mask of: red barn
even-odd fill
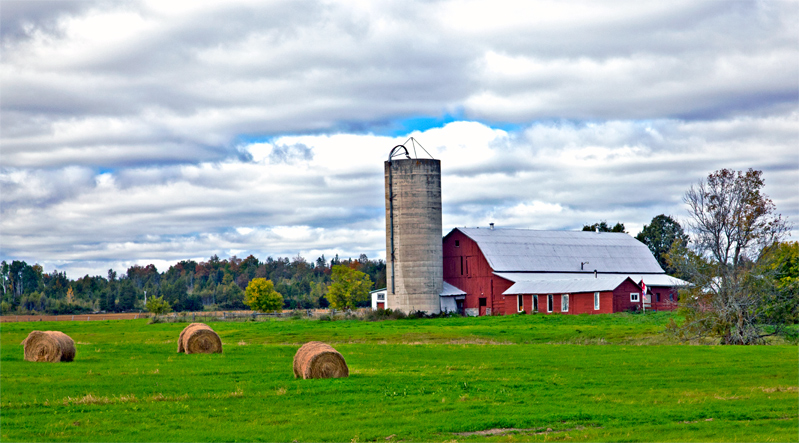
[[[685,281],[666,275],[646,246],[627,234],[583,231],[541,231],[514,229],[491,229],[470,228],[455,228],[443,238],[444,290],[441,295],[441,310],[456,311],[469,315],[513,314],[523,311],[545,313],[607,313],[641,309],[670,310],[676,308],[678,286],[686,285]],[[639,285],[642,279],[648,289],[644,295]]]

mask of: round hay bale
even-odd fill
[[[186,354],[199,353],[222,353],[222,345],[221,340],[214,330],[203,323],[192,323],[181,331],[178,341],[178,353],[185,352]]]
[[[349,373],[348,367],[342,355],[336,350],[325,343],[316,341],[312,341],[305,344],[297,351],[294,357],[293,367],[295,378],[301,378],[305,379],[314,378],[339,378],[348,377]]]
[[[63,361],[68,362],[73,361],[76,353],[75,343],[69,336],[59,331],[32,331],[21,344],[24,348],[24,358],[26,361],[39,362],[58,362]]]

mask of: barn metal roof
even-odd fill
[[[521,281],[517,282],[502,294],[508,295],[527,294],[573,293],[580,293],[600,291],[612,291],[629,278],[624,275],[616,275],[597,278],[560,279]]]
[[[453,296],[466,295],[466,292],[465,292],[453,285],[444,281],[443,284],[443,289],[440,296]]]
[[[510,273],[496,272],[493,274],[515,283],[529,281],[565,280],[578,279],[595,280],[593,273],[515,273]],[[611,276],[630,277],[636,284],[643,280],[647,286],[657,286],[676,287],[689,285],[689,282],[664,274],[599,274],[598,278],[605,278]]]
[[[594,271],[609,273],[665,274],[646,245],[625,233],[616,233],[580,231],[543,231],[516,229],[455,228],[476,242],[494,271],[499,272],[567,272]],[[582,269],[581,263],[587,262]]]

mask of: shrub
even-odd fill
[[[389,319],[403,319],[407,317],[407,316],[403,311],[399,310],[393,311],[395,310],[388,309],[386,310]]]
[[[244,304],[248,305],[251,309],[261,312],[273,312],[282,308],[283,304],[283,298],[281,294],[275,291],[273,281],[262,278],[254,278],[248,285],[245,291],[245,295]]]
[[[164,300],[162,295],[161,297],[151,297],[148,301],[146,305],[148,311],[152,313],[156,316],[167,313],[171,311],[171,308],[169,302]]]

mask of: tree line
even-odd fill
[[[382,288],[386,286],[386,265],[384,260],[370,260],[364,253],[357,259],[340,259],[337,255],[329,260],[322,256],[310,263],[301,256],[271,258],[262,261],[252,255],[243,259],[235,256],[221,260],[216,254],[206,261],[183,260],[160,273],[154,265],[131,265],[123,275],[109,268],[106,276],[86,276],[73,280],[67,278],[66,273],[57,271],[45,273],[39,264],[30,265],[23,261],[1,262],[0,277],[3,292],[0,306],[4,315],[13,314],[45,313],[54,315],[99,312],[125,312],[145,310],[145,299],[160,297],[175,311],[228,310],[250,309],[245,303],[245,291],[252,279],[261,278],[273,281],[274,289],[283,296],[283,309],[324,308],[328,306],[328,289],[332,283],[333,266],[344,266],[364,273],[372,283],[370,290]],[[367,301],[360,301],[358,305],[367,305]]]

